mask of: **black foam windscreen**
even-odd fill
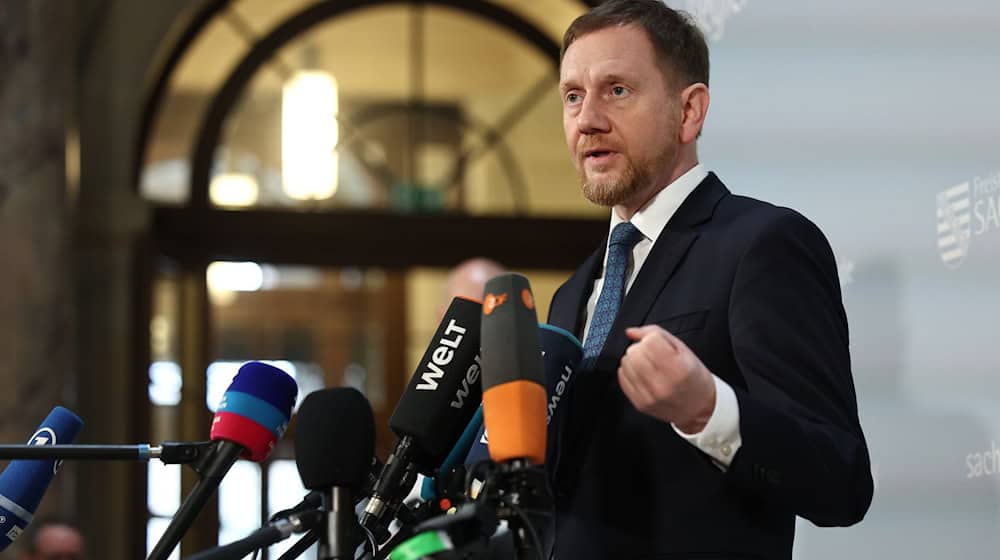
[[[484,393],[496,386],[515,381],[528,381],[544,387],[543,362],[541,356],[539,331],[533,296],[528,279],[521,274],[509,273],[492,278],[486,285],[481,324],[481,340],[483,371],[481,383]]]
[[[421,473],[428,474],[442,463],[481,403],[482,391],[479,377],[481,369],[479,356],[481,306],[477,301],[456,297],[452,301],[426,351],[390,419],[390,427],[399,437],[410,436],[413,440],[414,450],[411,459]]]
[[[528,459],[536,465],[544,464],[546,449],[546,395],[538,325],[533,293],[526,277],[512,273],[495,277],[486,283],[482,314],[481,339],[484,424],[488,435],[490,457],[497,463],[523,459]]]
[[[369,402],[358,390],[350,388],[332,388],[312,392],[303,400],[296,417],[295,440],[296,464],[304,486],[311,490],[324,490],[336,486],[359,491],[367,479],[374,450],[374,418]]]

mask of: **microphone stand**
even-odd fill
[[[170,523],[150,553],[148,560],[166,560],[212,495],[221,483],[222,479],[239,457],[242,449],[238,444],[223,440],[214,442],[210,451],[192,468],[201,476],[173,517]]]
[[[266,526],[237,541],[190,556],[188,560],[237,560],[257,550],[271,545],[287,538],[293,533],[300,533],[308,531],[322,519],[322,513],[318,510],[310,510],[281,519]]]
[[[405,505],[401,506],[396,517],[400,522],[400,528],[376,550],[374,554],[367,554],[360,560],[385,560],[399,544],[415,535],[420,523],[429,520],[434,512],[433,506],[429,503],[422,503],[412,510]]]
[[[146,444],[126,445],[86,445],[74,444],[38,445],[0,445],[0,460],[16,459],[39,460],[79,460],[146,461],[158,459],[165,464],[186,464],[198,462],[210,452],[213,442],[205,441],[192,443],[184,442],[165,442],[158,446]]]
[[[356,524],[352,499],[350,490],[339,486],[334,486],[328,491],[323,492],[323,499],[324,523],[320,524],[319,539],[319,560],[353,560],[355,547],[353,538],[356,533],[354,526]]]
[[[126,445],[0,445],[0,459],[57,460],[103,460],[146,461],[158,459],[165,464],[187,464],[200,475],[200,479],[175,514],[169,525],[149,556],[149,560],[165,560],[170,554],[202,509],[242,451],[239,445],[228,441],[221,440],[189,443],[183,442],[165,442],[157,447],[148,444]]]
[[[276,560],[293,560],[302,554],[310,547],[318,541],[318,535],[314,529],[309,531],[301,538],[288,550]]]
[[[537,466],[526,460],[516,459],[499,464],[491,479],[486,482],[484,499],[495,508],[497,518],[506,521],[513,537],[517,560],[535,560],[544,558],[543,546],[531,516],[549,516],[553,502],[543,465]]]
[[[399,487],[412,488],[418,474],[409,459],[414,446],[413,437],[404,435],[398,442],[393,452],[387,460],[373,487],[370,499],[360,517],[361,526],[372,532],[377,541],[382,542],[389,538],[388,526],[391,520],[401,508],[403,497],[389,498]]]
[[[459,558],[478,557],[490,549],[490,540],[502,520],[507,522],[517,560],[542,560],[544,556],[543,546],[531,516],[547,516],[552,506],[552,500],[544,469],[525,460],[512,460],[500,464],[487,476],[480,499],[462,505],[455,514],[434,517],[415,527],[411,533],[413,537],[393,549],[386,545],[380,553],[379,558],[385,550],[404,559],[416,559],[432,552],[441,552],[444,558]],[[436,533],[443,533],[448,536],[447,543],[430,537]],[[433,545],[429,547],[420,539],[431,541]]]

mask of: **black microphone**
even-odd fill
[[[304,486],[308,489],[321,492],[326,521],[319,526],[320,560],[353,559],[359,541],[354,507],[355,499],[367,480],[374,449],[374,420],[370,405],[364,396],[355,389],[336,388],[316,391],[307,396],[300,407],[297,417],[295,440],[296,464]]]
[[[362,525],[373,532],[380,541],[386,539],[388,526],[415,482],[417,473],[432,475],[435,468],[443,462],[481,403],[479,344],[481,304],[473,300],[458,297],[453,299],[390,420],[390,427],[399,439],[388,458],[369,501],[361,517]]]
[[[257,461],[265,460],[286,429],[297,394],[297,385],[290,376],[278,368],[259,362],[250,362],[242,366],[226,392],[214,417],[210,436],[216,446],[194,467],[202,477],[185,499],[149,556],[149,560],[166,560],[237,459],[241,457]]]

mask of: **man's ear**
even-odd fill
[[[681,144],[688,144],[694,141],[699,137],[706,118],[710,103],[710,95],[708,87],[702,83],[697,83],[689,86],[680,92],[681,115],[680,138]]]

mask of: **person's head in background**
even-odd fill
[[[439,313],[442,317],[454,297],[459,297],[471,298],[481,302],[486,283],[494,277],[506,273],[506,269],[500,264],[487,258],[477,257],[463,261],[451,269],[446,282],[443,300]]]
[[[66,519],[55,517],[43,517],[32,522],[18,540],[21,547],[20,560],[82,560],[86,559],[84,538],[76,523]]]

